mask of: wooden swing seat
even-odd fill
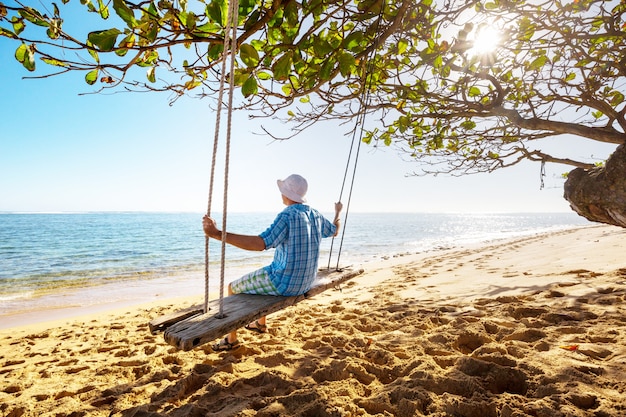
[[[219,317],[219,300],[214,300],[209,303],[209,310],[205,315],[203,305],[195,305],[186,309],[156,318],[149,323],[150,330],[153,334],[163,331],[165,341],[180,350],[187,351],[216,339],[234,330],[238,329],[259,318],[293,305],[307,298],[311,297],[363,273],[364,269],[353,269],[347,268],[340,270],[320,270],[313,286],[307,293],[297,296],[276,296],[241,294],[235,294],[223,298],[223,317]]]

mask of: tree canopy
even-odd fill
[[[366,115],[370,128],[362,135],[365,142],[399,146],[409,156],[421,161],[423,172],[458,175],[498,170],[525,160],[560,163],[588,171],[594,169],[594,163],[572,159],[562,147],[558,154],[546,152],[535,146],[539,139],[567,135],[618,145],[625,142],[626,3],[622,1],[576,0],[473,0],[240,0],[238,10],[234,79],[243,99],[241,104],[253,116],[272,116],[291,120],[296,132],[324,119],[352,120]],[[201,98],[217,96],[227,18],[228,0],[150,0],[135,2],[123,0],[78,0],[86,12],[99,18],[86,33],[66,33],[65,11],[71,0],[34,7],[15,0],[0,0],[0,35],[16,40],[15,58],[35,76],[47,77],[66,72],[83,72],[85,81],[99,89],[171,91],[176,97],[187,93]],[[492,47],[480,49],[479,44],[486,35]],[[42,63],[53,69],[42,72]]]

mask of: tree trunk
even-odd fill
[[[578,167],[570,172],[564,186],[564,198],[569,202],[572,209],[580,215],[591,221],[626,227],[626,144],[621,144],[609,158],[604,166],[585,170]]]

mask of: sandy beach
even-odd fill
[[[341,291],[332,289],[268,317],[269,332],[261,335],[243,330],[239,334],[241,347],[231,352],[213,352],[208,344],[187,352],[177,351],[147,329],[149,320],[203,300],[198,298],[145,305],[46,323],[0,330],[0,416],[14,417],[29,416],[219,416],[421,416],[492,417],[626,416],[626,261],[624,255],[625,229],[596,225],[485,245],[394,257],[364,265],[365,273],[343,285]]]

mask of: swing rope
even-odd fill
[[[218,100],[210,178],[210,182],[207,211],[207,216],[211,215],[212,200],[214,187],[215,170],[220,132],[221,113],[227,73],[226,69],[227,59],[230,55],[230,63],[229,74],[233,74],[235,61],[234,56],[236,45],[236,41],[238,17],[238,0],[233,0],[229,5],[227,21],[224,36],[224,46]],[[224,297],[225,265],[226,238],[229,170],[233,99],[234,77],[230,76],[229,84],[227,115],[227,126],[225,156],[222,228],[221,247],[221,260],[219,306],[218,318],[224,317],[223,311]],[[204,313],[209,311],[209,239],[208,235],[205,239],[205,290]]]
[[[364,130],[365,115],[368,107],[372,83],[372,77],[367,75],[372,73],[373,65],[372,59],[375,55],[379,45],[378,37],[373,47],[367,57],[367,63],[364,76],[366,80],[362,85],[362,90],[360,94],[361,101],[358,115],[353,132],[351,144],[347,160],[343,179],[338,201],[341,201],[347,179],[353,151],[355,143],[358,139],[353,165],[347,203],[344,218],[344,223],[341,235],[335,270],[339,271],[340,260],[347,224],[356,173]],[[327,269],[330,269],[335,237],[332,238]],[[384,8],[382,6],[376,23],[376,34],[378,31]],[[357,138],[357,131],[359,133]]]
[[[344,218],[344,222],[339,246],[335,270],[340,270],[339,266],[343,244],[348,218],[353,188],[356,175],[356,171],[362,140],[361,140],[363,129],[362,124],[364,120],[361,120],[364,116],[360,113],[357,122],[357,126],[361,125],[361,132],[356,149],[353,166],[352,174]],[[355,142],[357,139],[357,134],[356,136],[357,129],[355,129],[353,135],[345,170],[338,201],[341,201],[346,183]],[[333,237],[331,244],[328,265],[327,269],[330,269],[334,243],[335,238]]]

